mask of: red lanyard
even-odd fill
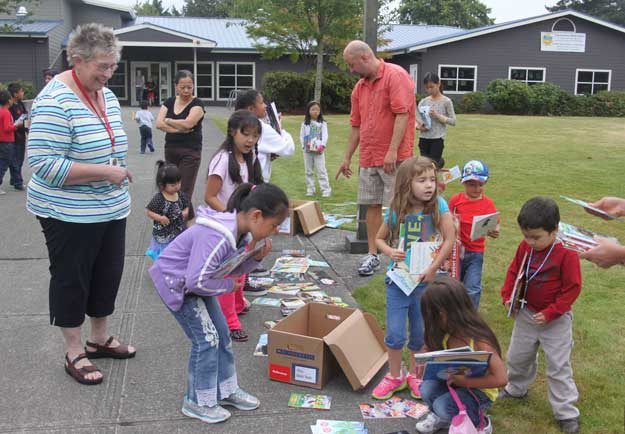
[[[85,99],[104,127],[106,131],[109,136],[111,142],[112,152],[116,151],[115,150],[115,136],[112,128],[110,124],[105,109],[100,116],[100,110],[97,110],[96,106],[91,99],[88,93],[79,79],[74,69],[72,69],[72,76],[77,86]],[[96,93],[96,103],[97,101],[97,91]]]

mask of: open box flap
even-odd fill
[[[364,314],[359,310],[355,310],[337,327],[324,337],[324,341],[331,350],[354,390],[364,388],[379,371],[387,361],[388,355],[383,339],[384,332],[371,314]]]

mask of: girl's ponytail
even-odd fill
[[[228,202],[226,211],[229,212],[245,212],[254,209],[259,209],[264,217],[271,217],[279,215],[283,215],[288,212],[289,204],[287,196],[280,188],[272,184],[266,183],[258,185],[254,185],[250,183],[242,183],[233,193]]]

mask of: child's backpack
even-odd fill
[[[466,412],[466,408],[458,396],[454,388],[448,384],[448,388],[451,395],[459,410],[459,413],[453,417],[449,430],[449,434],[482,434],[485,426],[484,414],[480,407],[480,428],[476,428]],[[470,389],[467,389],[476,400],[477,399]]]

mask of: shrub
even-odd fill
[[[625,92],[621,91],[602,91],[592,96],[595,101],[594,108],[594,116],[599,116],[620,117],[625,116]]]
[[[458,105],[458,111],[461,113],[476,113],[483,112],[485,107],[486,101],[486,94],[479,92],[471,92],[463,94],[461,99]]]
[[[495,111],[506,114],[529,114],[530,102],[529,94],[530,92],[526,83],[514,80],[497,79],[489,83],[486,93],[488,102],[492,105]]]
[[[549,83],[541,83],[529,86],[529,104],[531,114],[540,115],[561,115],[565,112],[568,93],[555,84]]]
[[[0,83],[0,88],[6,90],[9,84],[14,83],[19,83],[24,90],[24,99],[33,99],[37,94],[34,86],[32,82],[23,80],[15,80],[4,83]]]
[[[314,70],[306,73],[284,72],[272,72],[265,74],[263,86],[261,91],[267,100],[274,101],[280,110],[291,111],[304,109],[309,101],[313,99],[315,76]],[[349,112],[351,105],[351,91],[359,78],[350,74],[339,72],[324,72],[321,103],[324,111]]]

